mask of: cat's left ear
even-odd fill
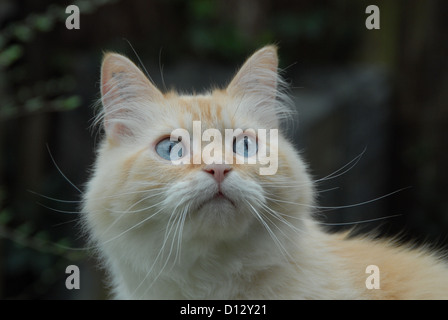
[[[272,128],[277,128],[278,124],[278,108],[276,99],[279,93],[278,88],[280,79],[278,73],[278,59],[276,46],[271,45],[264,47],[253,54],[242,66],[229,85],[226,90],[231,96],[241,99],[241,103],[239,103],[239,108],[256,117],[263,123]]]
[[[163,99],[163,94],[155,87],[138,67],[134,63],[124,56],[116,53],[107,53],[104,57],[101,72],[101,96],[103,107],[103,119],[105,131],[107,136],[111,141],[118,142],[130,137],[135,137],[139,132],[146,125],[145,120],[151,116],[152,109],[151,105]]]

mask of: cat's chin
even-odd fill
[[[199,204],[198,207],[190,212],[192,220],[191,220],[196,226],[196,234],[204,236],[209,236],[214,239],[221,239],[234,238],[245,233],[248,227],[252,222],[253,216],[247,213],[235,200],[222,194],[217,194],[212,197]]]
[[[237,208],[234,202],[228,197],[221,192],[219,192],[213,196],[209,199],[200,204],[196,210],[198,212],[204,212],[217,213],[222,214],[235,212]]]
[[[199,206],[196,211],[199,215],[203,216],[204,215],[213,217],[217,215],[219,216],[228,215],[234,215],[237,209],[233,201],[228,198],[224,197],[213,197],[212,199],[208,200],[201,204]]]

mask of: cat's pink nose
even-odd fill
[[[206,172],[212,175],[218,183],[222,182],[226,176],[232,169],[229,165],[225,164],[209,164],[211,165],[207,165],[202,169]]]

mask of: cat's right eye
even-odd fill
[[[242,135],[235,139],[234,138],[233,148],[233,152],[242,156],[246,158],[254,156],[257,153],[258,149],[258,144],[257,140],[253,136],[247,135]]]
[[[171,142],[170,137],[168,137],[158,142],[155,148],[156,151],[159,156],[166,160],[173,161],[181,159],[185,154],[184,145],[179,141],[172,141]]]

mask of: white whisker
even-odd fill
[[[82,212],[76,211],[70,211],[62,210],[50,207],[43,204],[39,202],[37,202],[37,204],[47,209],[51,210],[55,212],[67,214],[79,214]]]
[[[82,203],[82,200],[67,200],[59,199],[47,196],[36,192],[31,190],[26,190],[29,192],[46,199],[62,203]]]
[[[340,206],[325,206],[307,205],[299,202],[295,202],[277,199],[265,196],[265,198],[274,202],[284,203],[306,207],[314,209],[333,210],[351,208],[368,204],[385,198],[402,191],[408,189],[409,187],[405,188],[403,188],[378,197],[373,199],[353,204]]]
[[[117,235],[103,242],[102,244],[106,244],[117,239],[127,233],[141,225],[155,216],[160,213],[163,209],[159,209],[159,210],[134,225],[123,231]]]
[[[343,175],[348,172],[356,166],[365,152],[367,148],[367,146],[361,153],[349,162],[329,175],[314,181],[317,182],[324,181],[334,179]],[[343,171],[344,172],[340,173],[339,172],[343,170]],[[348,169],[344,170],[347,167],[348,167]]]
[[[57,164],[51,153],[50,149],[47,143],[47,149],[50,157],[54,165],[59,172],[65,180],[81,194],[83,194],[83,192],[71,181],[67,178]]]
[[[402,216],[402,214],[395,214],[397,215],[392,215],[384,217],[375,218],[371,219],[362,220],[351,222],[336,223],[332,223],[316,222],[319,224],[329,226],[336,226],[353,225],[357,224],[364,223],[374,222],[386,219],[394,218],[395,217]]]
[[[281,242],[263,218],[261,214],[248,202],[246,202],[250,207],[255,215],[255,216],[264,227],[271,237],[272,239],[279,249],[281,253],[284,257],[286,261],[290,261],[288,259],[292,260],[292,258]]]

